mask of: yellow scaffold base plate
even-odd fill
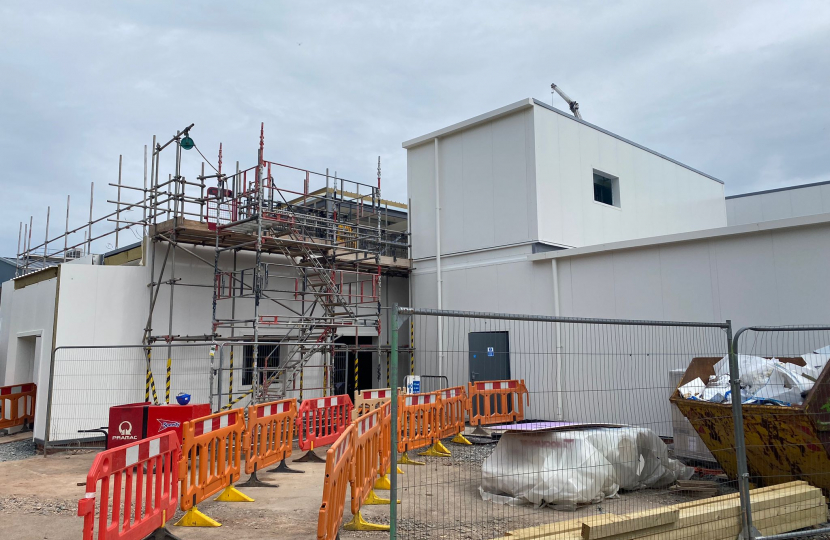
[[[194,506],[189,509],[179,521],[175,523],[175,526],[192,527],[220,527],[221,524],[201,512]]]
[[[472,445],[472,444],[462,433],[458,433],[452,440],[451,442],[458,444],[467,445]]]
[[[244,494],[238,490],[233,486],[227,486],[223,491],[214,501],[227,502],[254,502],[254,499]]]
[[[351,531],[390,531],[390,526],[388,525],[376,524],[365,521],[359,512],[353,516],[352,520],[343,526],[343,529]]]
[[[387,475],[384,475],[378,478],[377,478],[373,485],[373,489],[386,490],[391,490],[391,484],[390,480]]]
[[[452,454],[442,451],[440,447],[440,442],[436,442],[427,450],[418,454],[419,456],[436,457],[448,457]]]
[[[389,505],[391,501],[387,499],[379,497],[375,494],[374,490],[370,490],[370,491],[365,500],[363,504],[366,505]],[[400,504],[401,500],[396,500],[397,504]]]
[[[398,461],[398,464],[413,465],[425,465],[425,463],[423,462],[416,461],[409,458],[408,453],[405,452],[404,451]]]

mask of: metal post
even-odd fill
[[[398,421],[397,422],[398,408],[397,390],[398,384],[398,305],[396,302],[391,313],[390,337],[391,359],[390,363],[391,393],[391,408],[390,429],[391,441],[390,472],[391,476],[390,481],[390,540],[396,540],[397,524],[397,459]]]
[[[30,221],[28,227],[28,234],[26,242],[27,243],[26,248],[25,265],[25,269],[24,273],[28,272],[28,268],[30,256],[31,244],[31,240],[33,225],[33,216],[30,215]]]
[[[147,235],[148,230],[147,217],[147,212],[149,201],[147,187],[147,145],[144,145],[144,159],[143,182],[143,190],[142,194],[143,200],[142,207],[143,205],[143,216],[142,220],[143,224],[142,233],[142,243]],[[146,258],[143,263],[146,264]]]
[[[90,195],[89,221],[87,235],[87,254],[91,254],[91,246],[92,232],[91,232],[93,217],[93,204],[94,186],[94,182],[91,182]]]
[[[746,457],[745,437],[742,413],[742,405],[739,368],[737,349],[737,341],[741,334],[740,330],[733,341],[731,320],[726,320],[727,326],[726,330],[729,350],[729,364],[735,443],[735,447],[738,475],[737,479],[741,506],[742,529],[738,540],[751,540],[755,537],[760,534],[752,528],[751,513],[751,504],[749,490],[749,476]]]
[[[50,212],[51,208],[47,206],[47,214],[46,227],[44,247],[43,256],[43,267],[46,267],[47,250],[48,240],[49,227],[50,217]]]
[[[67,199],[66,218],[65,227],[64,244],[63,257],[64,262],[66,261],[67,257],[68,236],[69,232],[68,226],[69,226],[70,199],[70,197],[68,194]]]
[[[19,222],[19,230],[18,243],[16,255],[16,261],[15,259],[16,266],[15,277],[18,277],[19,273],[20,250],[23,230],[23,222]]]
[[[119,155],[118,179],[117,184],[116,212],[116,219],[115,242],[115,249],[118,249],[119,243],[120,215],[121,184],[122,182],[122,161],[123,155]]]

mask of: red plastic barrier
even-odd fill
[[[178,461],[181,454],[176,433],[166,432],[153,437],[99,453],[94,460],[87,477],[86,496],[78,502],[78,515],[84,519],[82,540],[111,540],[142,540],[164,525],[174,516],[178,502]],[[96,513],[98,517],[97,535],[95,534]]]
[[[298,444],[301,450],[311,450],[317,447],[333,443],[350,423],[353,406],[352,402],[348,395],[340,395],[331,397],[308,399],[304,400],[299,409],[297,417]]]

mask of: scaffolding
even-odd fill
[[[119,232],[142,229],[141,258],[150,268],[147,318],[141,343],[147,347],[147,398],[157,396],[150,364],[151,344],[180,342],[209,342],[270,343],[272,352],[284,349],[277,368],[270,358],[259,358],[259,346],[252,346],[253,382],[249,390],[239,392],[230,403],[248,398],[254,402],[284,397],[310,361],[333,367],[336,357],[344,352],[344,334],[355,341],[345,346],[355,358],[354,374],[357,381],[357,352],[371,350],[379,361],[389,350],[380,340],[384,312],[381,297],[384,276],[409,275],[409,240],[402,205],[381,199],[381,169],[378,157],[376,182],[366,183],[279,163],[265,159],[264,124],[260,128],[256,164],[241,170],[238,160],[232,172],[223,171],[222,145],[214,168],[190,137],[191,123],[162,145],[154,136],[150,157],[145,146],[143,187],[131,186],[122,181],[120,157],[116,190],[115,211],[93,220],[93,185],[91,189],[89,222],[70,230],[68,197],[65,233],[50,240],[47,229],[44,244],[31,246],[32,226],[21,223],[18,253],[18,276],[29,272],[38,258],[42,267],[91,254],[92,242],[114,234],[116,250],[131,248],[119,246]],[[176,276],[176,252],[183,252],[213,268],[211,327],[201,334],[176,334],[174,325],[175,290],[183,286],[199,286]],[[200,174],[187,178],[182,172],[182,153],[194,148],[203,158]],[[161,172],[161,157],[173,149],[174,167],[165,179]],[[161,309],[168,310],[166,333],[154,329],[154,315]],[[113,229],[95,236],[92,226],[104,222],[114,223]],[[121,191],[137,193],[140,201],[122,202]],[[169,305],[159,306],[159,292],[167,286]],[[141,218],[126,219],[125,212],[141,211]],[[361,337],[374,337],[373,345],[361,344]],[[202,249],[213,247],[213,261]],[[205,174],[205,161],[215,172]],[[239,263],[238,254],[249,254]]]

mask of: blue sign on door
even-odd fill
[[[494,355],[494,348],[492,347],[488,347],[487,349],[487,353],[488,357],[493,357]]]

